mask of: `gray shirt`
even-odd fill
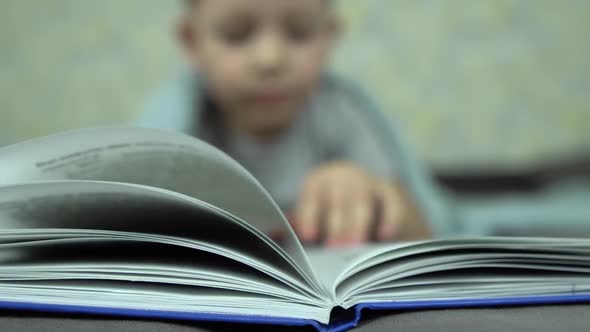
[[[332,161],[350,161],[362,167],[371,174],[389,180],[394,179],[395,167],[386,146],[385,140],[379,138],[366,109],[365,98],[359,90],[331,76],[326,76],[297,117],[289,129],[271,142],[259,142],[226,130],[218,121],[205,121],[205,114],[211,111],[203,101],[204,84],[198,76],[175,87],[162,90],[150,103],[140,122],[140,126],[181,131],[199,138],[214,145],[235,159],[257,178],[284,211],[289,211],[296,202],[305,177],[322,164]],[[187,105],[191,105],[189,110],[183,110]]]

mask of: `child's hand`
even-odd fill
[[[356,245],[364,243],[374,238],[381,241],[393,240],[400,237],[405,207],[400,194],[393,184],[381,182],[373,178],[363,170],[353,164],[345,162],[336,162],[320,168],[310,175],[305,182],[295,214],[295,229],[302,241],[307,242],[316,242],[323,239],[328,246]]]

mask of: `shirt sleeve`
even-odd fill
[[[182,132],[188,134],[193,134],[192,130],[195,126],[197,110],[194,110],[192,101],[193,93],[193,82],[188,78],[182,76],[163,83],[161,87],[152,95],[148,97],[143,106],[143,110],[134,120],[134,125],[140,127]]]

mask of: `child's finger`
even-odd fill
[[[326,244],[331,247],[341,246],[345,244],[345,239],[344,237],[346,229],[344,212],[347,203],[345,199],[346,195],[344,191],[336,185],[331,185],[327,190],[327,209],[328,207],[326,218]]]
[[[348,244],[357,245],[367,242],[370,236],[371,222],[373,213],[373,203],[371,195],[368,190],[359,190],[351,200],[352,206],[348,209],[350,218],[350,225],[352,226],[347,229],[347,238]]]
[[[319,240],[320,234],[320,221],[321,187],[316,181],[308,181],[303,188],[301,196],[295,212],[296,219],[295,226],[295,231],[303,242],[314,242]]]
[[[394,239],[399,236],[401,232],[403,211],[400,197],[394,186],[387,184],[382,186],[378,192],[378,197],[381,204],[381,218],[377,230],[377,239],[381,241],[388,241]]]

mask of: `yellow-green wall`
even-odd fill
[[[341,0],[341,9],[347,22],[346,34],[335,60],[336,69],[361,81],[383,106],[405,129],[423,156],[439,167],[460,169],[473,165],[521,166],[540,158],[582,149],[590,149],[590,1],[585,0]],[[172,38],[172,24],[177,8],[175,0],[1,0],[0,16],[0,145],[68,128],[127,121],[138,111],[143,97],[179,63]]]

